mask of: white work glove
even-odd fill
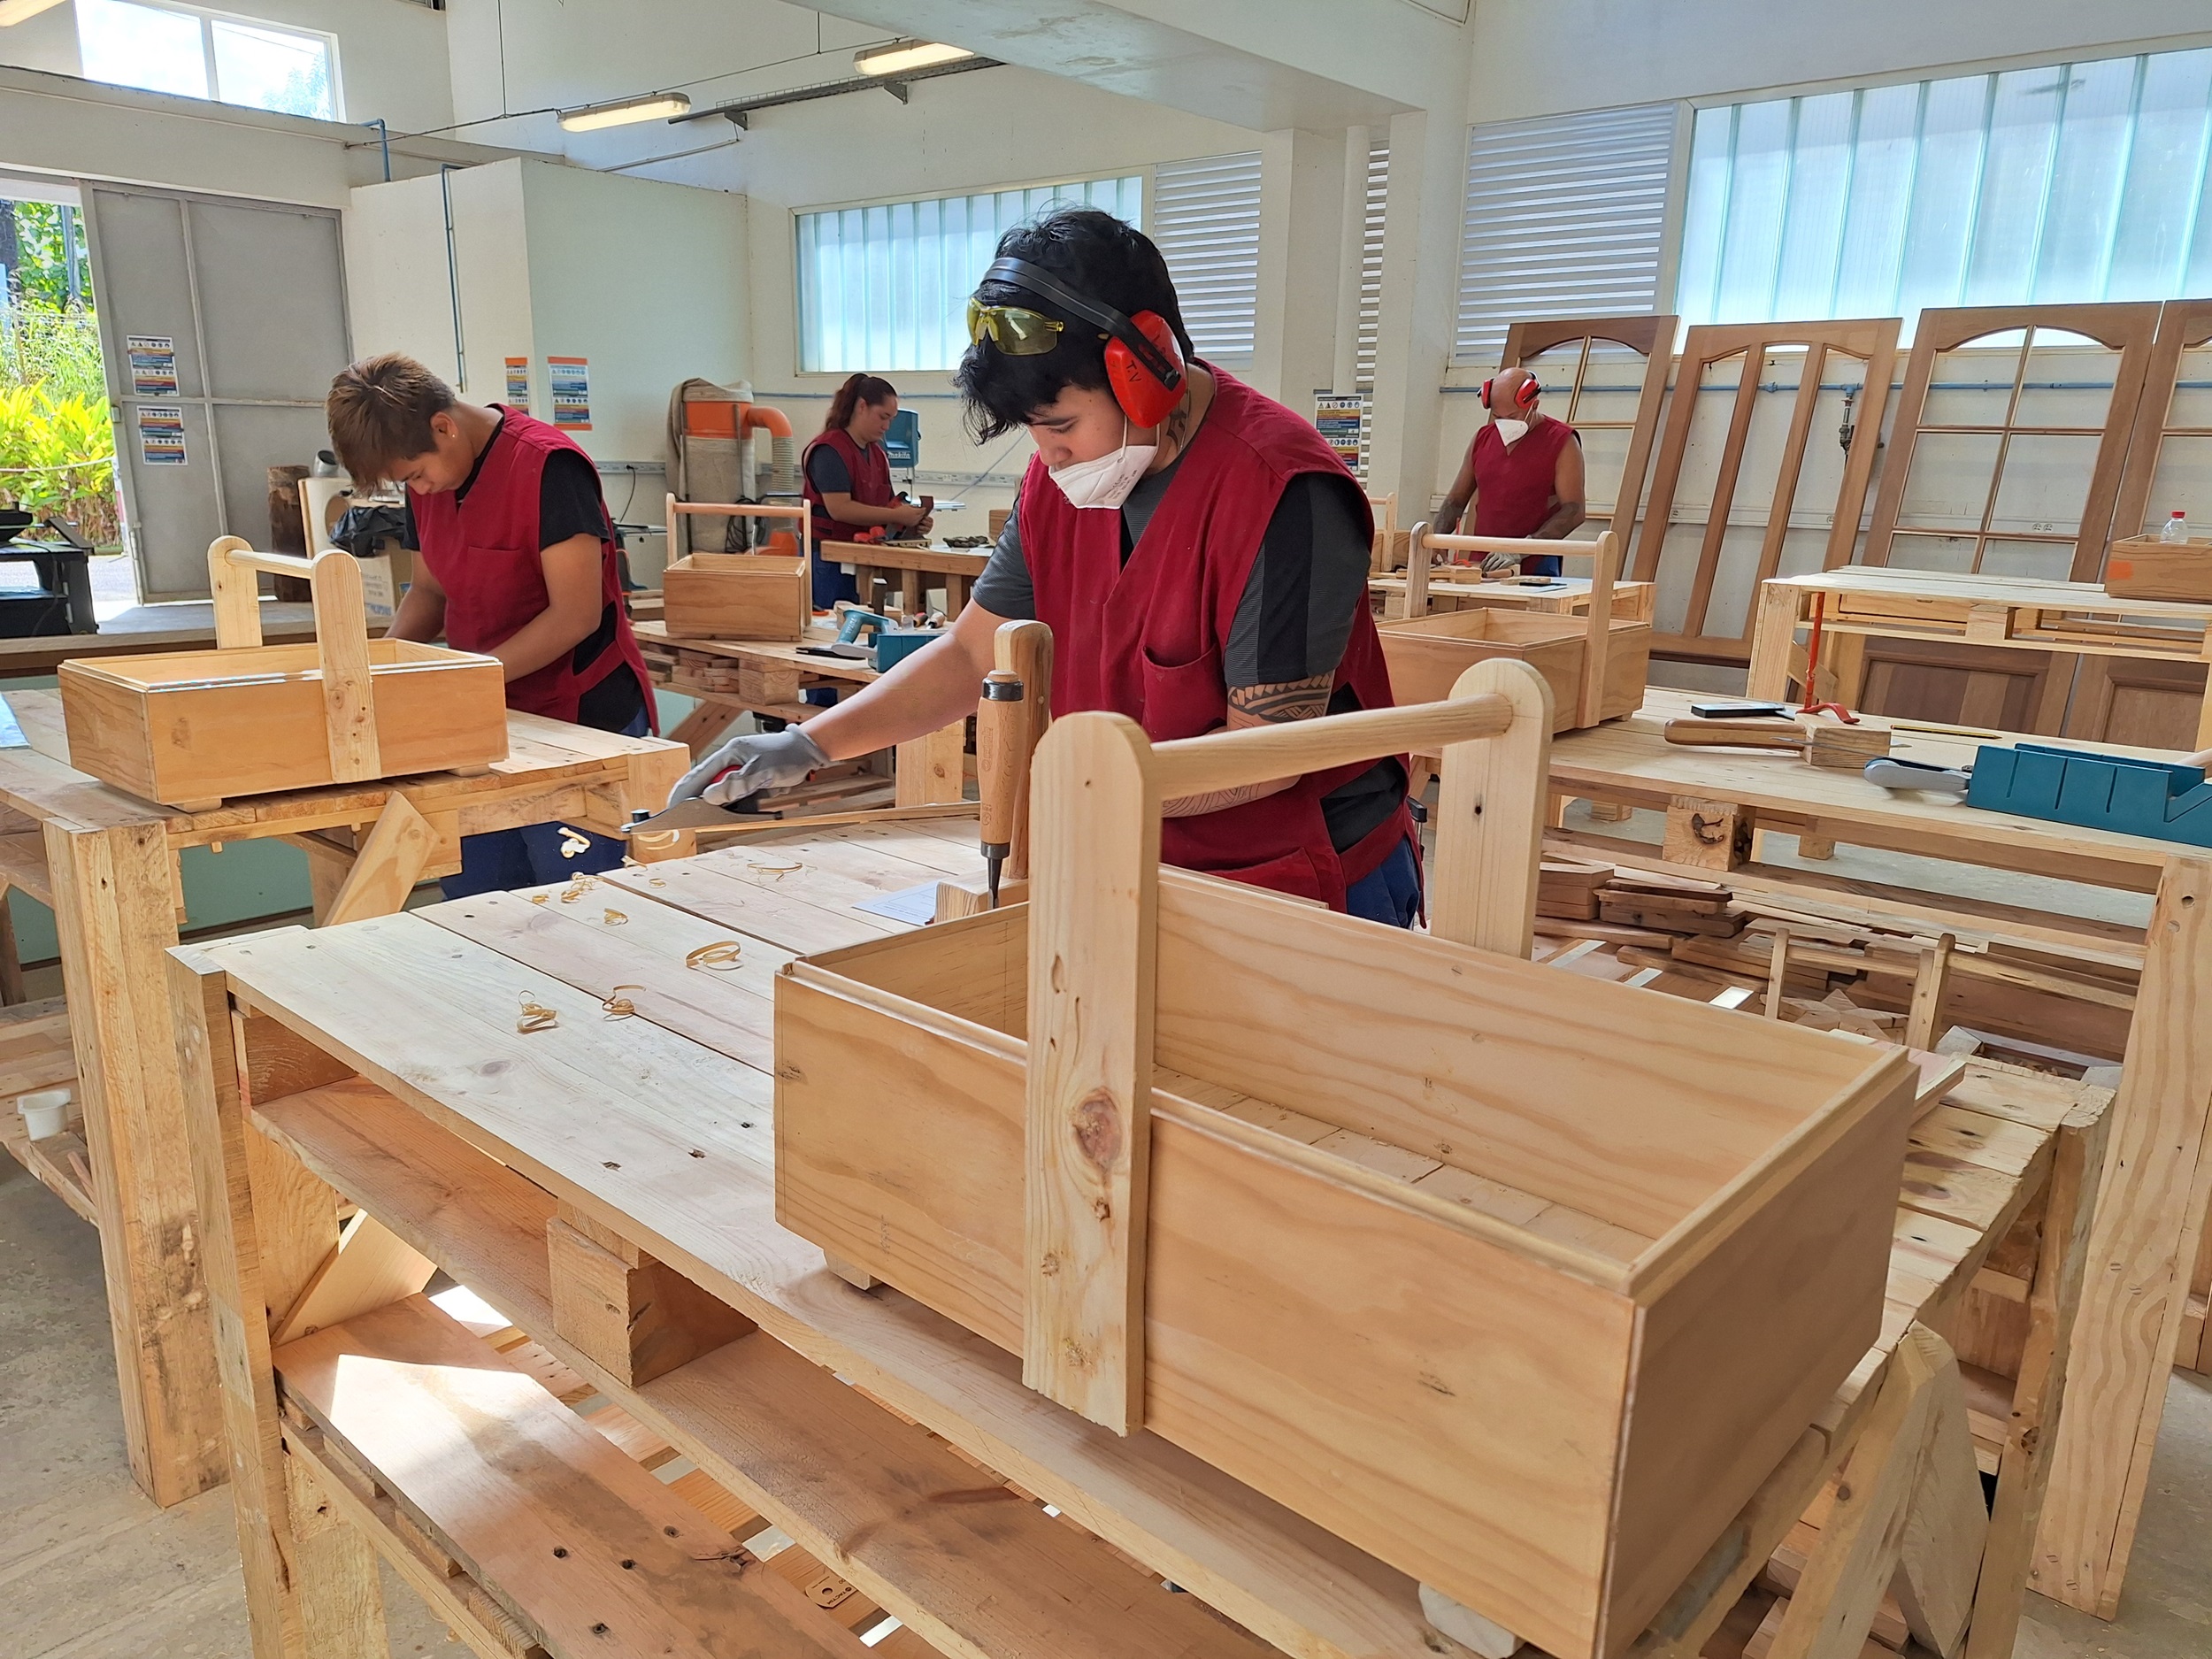
[[[814,769],[830,764],[830,758],[800,726],[788,726],[780,732],[736,736],[715,748],[680,780],[669,796],[668,805],[697,796],[717,805],[727,805],[764,790],[802,783]]]
[[[1497,574],[1510,572],[1517,572],[1520,567],[1520,556],[1508,553],[1494,552],[1483,556],[1482,569],[1485,574]]]

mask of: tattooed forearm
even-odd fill
[[[1231,730],[1317,718],[1325,712],[1334,681],[1333,672],[1302,680],[1229,689],[1226,726]],[[1183,797],[1163,803],[1163,813],[1168,817],[1197,816],[1259,799],[1290,787],[1297,780],[1294,778]]]

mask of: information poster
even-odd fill
[[[175,346],[173,336],[128,335],[126,342],[134,396],[140,398],[180,396]]]
[[[554,426],[569,431],[588,430],[591,426],[588,359],[581,357],[548,357],[547,361]]]
[[[142,464],[150,465],[184,465],[187,462],[182,408],[142,405],[136,408],[136,423]]]
[[[509,357],[504,359],[505,402],[510,407],[527,411],[530,406],[530,359],[526,357]]]
[[[1315,403],[1315,424],[1330,446],[1356,477],[1364,479],[1371,398],[1361,395],[1317,394]]]

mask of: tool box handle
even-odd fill
[[[349,552],[330,547],[310,557],[257,551],[243,539],[227,535],[211,544],[208,558],[218,650],[258,648],[263,642],[257,576],[261,572],[304,578],[310,582],[316,628],[316,646],[324,700],[328,753],[334,783],[372,780],[383,776],[371,682],[365,607],[358,562]]]
[[[667,555],[671,562],[693,552],[680,529],[682,517],[702,515],[768,519],[791,519],[796,522],[799,546],[800,593],[798,626],[803,636],[813,619],[812,588],[815,557],[810,504],[719,503],[680,501],[672,491],[666,495]],[[756,551],[751,557],[774,557],[782,556]]]
[[[1409,619],[1426,615],[1431,549],[1506,553],[1520,557],[1555,557],[1592,559],[1593,568],[1584,672],[1576,698],[1576,727],[1597,726],[1601,717],[1611,628],[1613,591],[1621,575],[1620,541],[1609,528],[1591,541],[1492,537],[1433,532],[1426,520],[1415,526],[1409,536],[1406,614]]]

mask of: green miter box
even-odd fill
[[[1970,806],[2093,828],[2212,848],[2212,785],[2200,767],[2023,743],[2016,747],[1982,746],[1978,753],[1966,800]]]

